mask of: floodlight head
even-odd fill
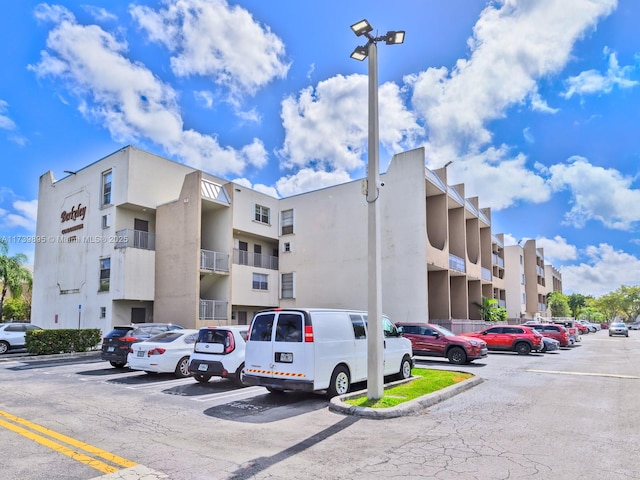
[[[367,34],[373,30],[373,28],[366,19],[364,19],[352,25],[351,24],[351,28],[356,35],[359,36],[366,34]]]
[[[387,45],[398,44],[402,44],[404,41],[405,35],[405,31],[389,31],[384,38],[385,41]]]
[[[354,59],[360,61],[362,61],[366,59],[368,55],[368,48],[365,46],[357,46],[350,56]]]

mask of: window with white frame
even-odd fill
[[[103,292],[104,291],[109,291],[110,285],[110,257],[100,259],[100,277],[99,279],[100,283],[99,287],[99,291]]]
[[[106,318],[106,307],[100,307],[100,318]]]
[[[290,209],[286,210],[280,212],[281,220],[280,218],[281,228],[281,235],[294,234],[294,209]]]
[[[112,199],[111,195],[112,191],[112,172],[113,171],[109,170],[102,173],[102,183],[101,187],[102,191],[102,200],[101,205],[109,205],[112,203]]]
[[[268,275],[264,274],[257,273],[253,273],[252,289],[257,290],[268,290]]]
[[[281,276],[281,299],[290,298],[295,298],[295,273],[283,273]]]
[[[109,228],[111,226],[110,215],[111,214],[107,214],[102,216],[102,228],[105,229]]]
[[[291,252],[292,250],[292,246],[291,242],[283,242],[282,247],[282,251],[285,252]]]
[[[255,204],[254,220],[258,222],[266,224],[270,224],[270,208],[257,204]]]

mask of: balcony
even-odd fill
[[[146,250],[155,250],[155,234],[144,231],[129,229],[125,229],[116,232],[116,242],[115,247],[116,249],[123,248],[136,248]]]
[[[229,255],[224,253],[201,249],[200,264],[200,269],[209,271],[218,272],[229,273]]]
[[[492,271],[489,269],[482,267],[482,270],[481,275],[483,280],[491,282],[493,278]]]
[[[492,254],[492,256],[493,264],[502,267],[504,267],[504,259],[496,254]]]
[[[228,302],[223,301],[200,299],[199,310],[199,320],[226,320],[227,316]]]
[[[233,262],[234,264],[251,266],[256,267],[274,270],[278,270],[279,266],[279,261],[278,257],[262,254],[254,253],[238,249],[234,249],[234,257]]]
[[[451,254],[449,254],[449,265],[450,269],[454,270],[459,272],[466,273],[466,264],[464,259],[455,255]]]

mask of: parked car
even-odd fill
[[[573,320],[558,320],[553,322],[555,324],[564,326],[567,330],[569,334],[569,338],[571,345],[575,345],[576,343],[581,342],[581,331],[577,327]]]
[[[539,350],[543,353],[551,352],[552,351],[556,351],[560,349],[560,342],[550,337],[544,336],[543,334],[543,346],[541,350]]]
[[[479,338],[485,341],[490,351],[514,351],[521,355],[526,355],[533,351],[541,350],[543,347],[542,335],[535,330],[526,326],[508,326],[497,326],[488,328],[479,332],[470,332],[461,334],[462,336]]]
[[[127,358],[130,369],[144,371],[148,373],[173,373],[178,379],[190,376],[188,366],[199,331],[195,329],[178,329],[163,332],[143,341],[137,342],[131,345]]]
[[[166,331],[182,329],[182,326],[169,323],[147,323],[140,324],[117,326],[103,338],[101,355],[101,359],[110,362],[113,367],[118,368],[122,368],[127,364],[129,351],[132,344],[138,342],[148,339],[153,336]]]
[[[630,325],[628,327],[629,330],[640,330],[640,323],[634,323]]]
[[[609,325],[609,335],[610,337],[614,335],[623,335],[627,337],[628,337],[629,333],[629,331],[625,323],[619,322],[614,322]]]
[[[594,324],[585,320],[577,320],[576,322],[583,326],[587,328],[588,332],[593,333],[597,332],[600,329],[598,325],[598,327]]]
[[[245,347],[248,331],[248,326],[228,326],[222,327],[213,326],[200,328],[188,367],[189,371],[198,382],[205,383],[213,376],[233,379],[238,385],[243,386],[245,366]]]
[[[464,364],[472,362],[474,360],[486,357],[488,353],[487,344],[482,339],[460,336],[456,335],[447,329],[441,326],[431,324],[409,323],[396,323],[396,326],[400,328],[403,336],[411,340],[413,353],[415,355],[447,358],[450,363],[457,364]]]
[[[531,324],[527,323],[525,326],[532,328],[539,332],[543,337],[547,337],[552,338],[558,341],[560,347],[567,347],[571,345],[571,343],[568,330],[564,326],[555,324],[543,324],[539,323],[535,324]]]
[[[26,348],[26,341],[25,339],[27,331],[38,330],[44,330],[40,327],[26,322],[12,322],[8,323],[0,324],[0,354],[3,354],[12,349]]]
[[[574,324],[575,327],[579,330],[580,334],[587,334],[591,331],[590,330],[587,326],[582,323],[578,322],[580,321],[575,321]]]

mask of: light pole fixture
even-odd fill
[[[357,36],[365,36],[368,42],[363,46],[359,46],[351,53],[351,58],[362,61],[368,57],[368,157],[367,176],[365,192],[368,205],[368,284],[367,387],[367,397],[376,400],[382,398],[384,391],[383,344],[381,288],[381,256],[379,215],[380,209],[378,200],[380,183],[379,178],[379,126],[378,101],[377,42],[382,41],[389,45],[404,43],[405,31],[390,31],[381,37],[372,35],[373,28],[365,18],[350,27]]]

